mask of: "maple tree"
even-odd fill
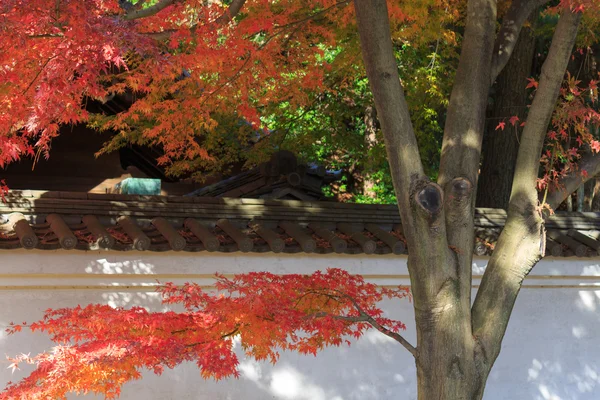
[[[389,1],[280,0],[186,1],[164,0],[140,2],[90,0],[32,1],[6,0],[0,7],[0,107],[4,110],[0,116],[0,161],[3,165],[26,154],[36,157],[47,152],[60,124],[88,121],[116,133],[106,150],[133,143],[162,146],[165,155],[159,160],[173,173],[193,172],[215,158],[210,145],[220,115],[226,112],[258,129],[264,128],[261,116],[281,103],[295,111],[308,107],[311,93],[325,89],[324,76],[333,67],[325,55],[357,31],[361,52],[345,53],[345,65],[352,65],[362,55],[385,145],[408,248],[408,263],[416,320],[417,346],[406,343],[397,331],[400,325],[382,318],[374,303],[388,293],[347,278],[327,281],[328,289],[312,304],[296,301],[326,276],[282,278],[251,274],[254,284],[242,276],[231,282],[220,280],[223,289],[244,294],[210,299],[188,284],[183,291],[167,286],[167,300],[190,306],[184,314],[166,313],[164,324],[182,326],[184,335],[153,322],[138,327],[132,315],[145,319],[145,310],[113,310],[103,306],[49,312],[47,319],[31,327],[49,330],[58,341],[76,340],[75,347],[60,347],[57,354],[33,359],[41,367],[29,378],[8,388],[15,397],[59,389],[50,377],[63,373],[66,379],[83,370],[69,390],[98,390],[113,396],[122,381],[136,377],[138,367],[154,365],[159,358],[167,365],[194,358],[208,377],[235,373],[226,335],[237,334],[235,320],[248,321],[247,350],[256,357],[272,357],[274,346],[312,353],[327,344],[339,344],[343,334],[361,333],[368,323],[400,340],[416,359],[419,399],[481,399],[522,282],[544,253],[544,206],[540,201],[537,184],[549,186],[551,178],[538,180],[544,143],[551,152],[543,159],[555,186],[566,187],[593,174],[585,164],[599,158],[594,152],[581,156],[578,147],[596,146],[595,138],[587,133],[590,125],[599,121],[588,101],[598,92],[592,81],[585,92],[574,79],[563,80],[582,24],[598,24],[598,1],[582,0],[551,2],[543,0]],[[539,79],[531,81],[535,91],[526,118],[502,121],[501,127],[523,124],[506,221],[473,303],[471,297],[474,208],[489,89],[510,58],[519,33],[532,13],[544,12],[557,20]],[[460,54],[447,106],[437,183],[432,182],[425,170],[400,77],[393,44],[407,39],[433,41],[441,34],[431,29],[459,20],[465,14]],[[126,111],[112,116],[91,116],[85,105],[90,100],[104,101],[123,93],[133,93],[136,100]],[[142,355],[149,340],[168,340],[179,346],[168,353]],[[272,298],[277,321],[242,300],[247,297],[266,306]],[[581,143],[565,146],[546,134],[564,130]],[[557,189],[544,198],[552,208],[568,193]],[[253,327],[265,327],[269,321],[269,342],[259,342]],[[93,363],[104,358],[118,373],[107,375],[106,365]],[[284,294],[278,304],[264,288]],[[96,315],[101,315],[88,326],[79,317]],[[215,329],[198,331],[195,324],[213,324]],[[308,331],[313,336],[294,335],[297,330]],[[134,339],[131,343],[118,342],[122,337]]]

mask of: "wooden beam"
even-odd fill
[[[308,226],[316,235],[329,242],[335,252],[339,254],[341,253],[345,253],[348,245],[346,241],[342,239],[338,236],[334,232],[319,225],[317,223],[311,222]]]
[[[104,227],[99,221],[97,217],[92,215],[86,215],[81,218],[83,222],[87,228],[94,237],[96,245],[101,248],[110,249],[114,246],[115,240],[108,232]]]
[[[563,254],[562,245],[550,239],[547,239],[546,244],[546,255],[550,254],[551,256],[556,257],[561,257]]]
[[[474,247],[473,253],[478,256],[483,256],[487,254],[487,246],[485,246],[485,244],[480,241],[476,241]]]
[[[599,255],[600,253],[600,241],[597,240],[591,237],[576,230],[572,229],[570,229],[567,233],[567,235],[584,244],[590,247],[595,250]]]
[[[144,251],[149,249],[151,242],[150,238],[146,235],[136,223],[133,219],[127,216],[122,216],[117,219],[118,225],[122,227],[123,231],[132,239],[134,248],[139,251]]]
[[[258,189],[262,187],[266,184],[266,180],[264,178],[260,178],[260,179],[247,183],[238,187],[236,187],[226,191],[218,195],[221,197],[240,197],[246,194]]]
[[[67,225],[61,216],[57,214],[51,214],[46,217],[46,221],[50,224],[50,229],[54,232],[57,237],[62,248],[69,250],[75,248],[77,244],[78,240]]]
[[[285,242],[281,239],[277,233],[270,229],[266,227],[262,224],[257,222],[252,222],[248,224],[254,231],[258,235],[267,242],[271,249],[275,253],[279,253],[283,251],[285,247]]]
[[[337,226],[338,230],[349,236],[362,247],[363,252],[366,254],[373,254],[375,251],[377,246],[375,242],[365,236],[360,232],[354,228],[351,224],[345,223],[338,223]]]
[[[394,254],[403,254],[406,248],[403,242],[396,237],[389,233],[383,230],[374,224],[366,224],[365,228],[382,241],[387,245],[388,245]]]
[[[548,230],[547,233],[547,237],[554,241],[565,245],[575,252],[576,257],[582,257],[586,256],[588,248],[587,246],[577,241],[566,235],[556,231]]]
[[[253,250],[254,245],[253,241],[249,238],[239,229],[231,224],[231,222],[225,219],[221,219],[217,221],[216,225],[231,237],[235,241],[238,246],[238,249],[242,252],[249,252]]]
[[[301,175],[296,172],[292,172],[288,174],[287,173],[286,180],[289,185],[294,187],[299,185],[303,183],[303,179]]]
[[[8,216],[8,221],[9,225],[16,233],[22,247],[29,250],[37,247],[39,241],[37,236],[31,227],[23,214],[19,213],[14,213]]]
[[[202,243],[207,251],[212,252],[217,251],[220,247],[220,243],[217,237],[212,234],[207,228],[203,226],[196,220],[192,218],[187,218],[184,222],[184,226],[192,232]]]
[[[187,243],[185,238],[181,236],[165,218],[157,217],[152,220],[152,223],[156,228],[167,240],[174,251],[180,251],[184,249]]]
[[[309,253],[313,253],[316,249],[316,243],[314,239],[308,234],[306,232],[303,227],[293,222],[283,221],[278,224],[286,233],[297,241],[304,252]]]

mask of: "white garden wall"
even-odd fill
[[[329,267],[341,267],[381,284],[408,284],[405,258],[393,256],[244,255],[237,253],[226,255],[167,253],[44,251],[11,251],[0,254],[0,325],[5,328],[10,321],[31,321],[41,318],[45,309],[99,302],[120,306],[141,305],[154,309],[162,307],[153,289],[156,280],[177,282],[194,281],[209,285],[213,272],[231,273],[265,270],[277,273],[306,273]],[[561,258],[541,261],[527,280],[519,298],[504,342],[503,351],[494,368],[487,386],[485,400],[600,400],[600,260]],[[360,400],[416,399],[415,373],[411,357],[400,345],[374,330],[350,347],[328,349],[315,357],[284,353],[276,366],[247,360],[241,362],[241,378],[215,382],[202,380],[193,365],[185,365],[157,377],[149,372],[143,380],[130,383],[124,389],[122,399],[239,400],[271,399],[286,400]],[[0,356],[40,352],[51,344],[43,334],[23,333],[9,337],[2,332],[0,336]],[[408,327],[406,338],[415,343],[412,305],[407,300],[384,303],[384,308],[394,317],[403,320]],[[7,361],[0,361],[0,386],[20,378],[25,371],[10,373]],[[474,265],[474,276],[481,276],[487,260],[479,258]]]

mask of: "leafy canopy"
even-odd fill
[[[27,156],[48,155],[52,139],[58,135],[61,124],[90,123],[96,128],[114,131],[115,135],[103,150],[113,150],[130,143],[158,146],[165,151],[159,161],[173,174],[189,174],[199,170],[222,167],[224,158],[234,160],[252,142],[269,135],[268,122],[260,119],[284,104],[290,114],[310,107],[316,93],[328,93],[332,101],[338,96],[337,85],[326,85],[326,77],[350,71],[360,64],[353,10],[348,0],[249,0],[219,1],[181,0],[139,1],[134,4],[121,0],[6,0],[0,7],[0,166]],[[438,39],[446,24],[459,16],[454,0],[394,1],[390,10],[396,40],[426,43]],[[116,115],[91,115],[89,104],[93,101],[105,102],[115,95],[127,96],[133,104],[127,110]],[[239,129],[241,120],[247,121],[254,129]],[[225,155],[223,148],[233,149]]]

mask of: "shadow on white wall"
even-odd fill
[[[100,259],[89,262],[85,268],[86,274],[101,275],[103,278],[110,279],[111,275],[120,275],[124,274],[131,275],[138,275],[142,276],[155,274],[155,267],[153,264],[139,260],[110,261],[106,259]],[[155,311],[166,311],[168,307],[161,307],[162,303],[161,296],[152,289],[147,291],[119,291],[102,293],[101,297],[104,303],[116,308],[119,307],[125,308],[134,306],[143,307]],[[150,282],[153,285],[157,282]]]
[[[91,274],[102,274],[106,275],[115,274],[153,274],[155,270],[154,265],[144,262],[141,260],[128,260],[111,262],[106,259],[100,259],[89,262],[85,268],[85,272]]]
[[[502,352],[492,372],[484,399],[504,399],[561,400],[600,400],[600,349],[599,335],[600,329],[600,290],[578,290],[558,288],[554,290],[524,290],[517,302],[505,339]]]

